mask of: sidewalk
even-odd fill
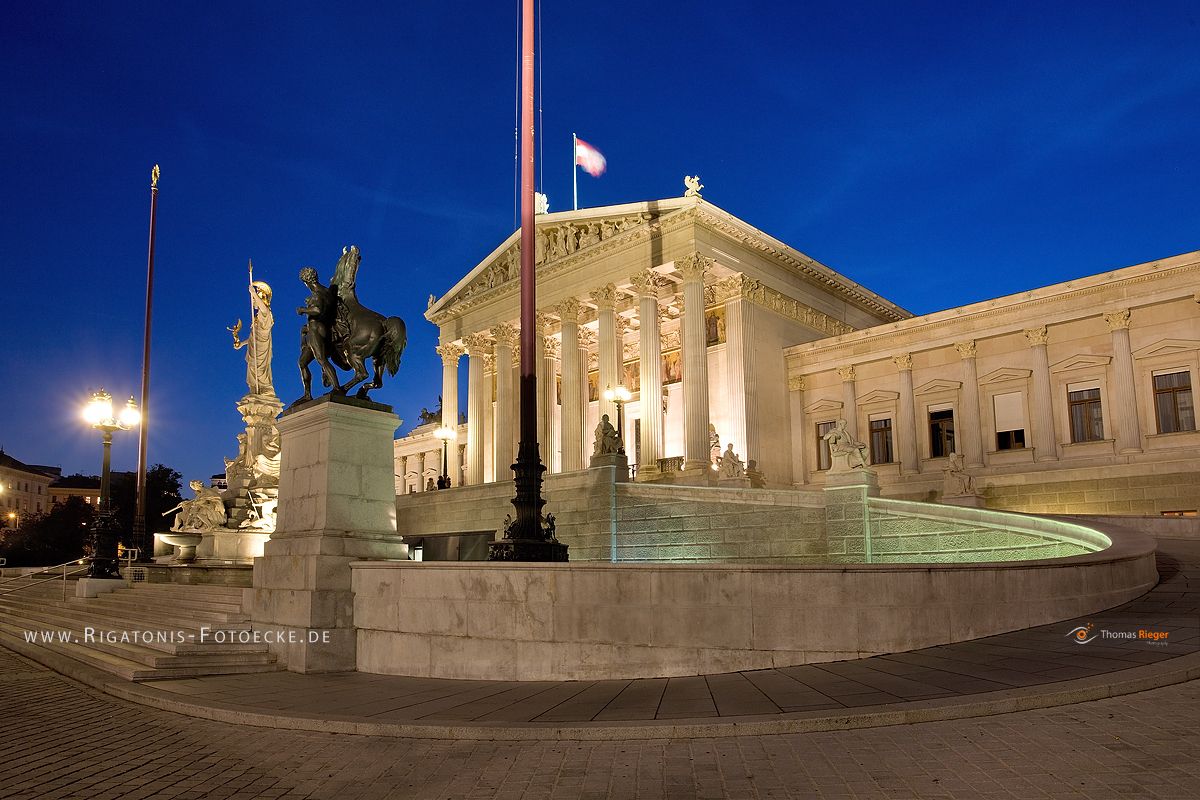
[[[108,693],[151,706],[203,718],[268,727],[405,737],[473,739],[636,739],[778,733],[855,728],[987,715],[1092,700],[1200,678],[1200,541],[1159,540],[1158,564],[1161,580],[1154,590],[1123,606],[1088,617],[967,642],[857,660],[757,671],[665,679],[553,682],[463,681],[361,674],[303,675],[282,672],[128,684],[57,655],[53,663],[33,647],[21,653]],[[1095,630],[1141,628],[1170,631],[1166,647],[1098,638],[1080,645],[1067,636],[1074,627],[1091,623]]]

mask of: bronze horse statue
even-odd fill
[[[352,245],[344,248],[329,287],[321,286],[315,268],[304,266],[299,276],[311,292],[305,306],[296,311],[307,318],[301,332],[301,351],[299,363],[304,390],[304,395],[292,404],[294,406],[312,399],[310,364],[315,360],[321,368],[323,382],[336,395],[346,395],[355,385],[362,384],[354,396],[366,400],[369,390],[383,386],[383,369],[391,376],[396,375],[407,340],[405,323],[398,317],[386,317],[361,305],[355,291],[356,277],[361,258],[359,249]],[[333,365],[354,372],[353,377],[345,384],[340,383]],[[367,360],[372,360],[373,376],[369,382],[361,383],[368,378]]]

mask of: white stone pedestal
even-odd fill
[[[976,494],[967,494],[965,495],[959,495],[943,496],[940,501],[943,504],[965,507],[980,508],[986,508],[985,499],[982,495]]]
[[[253,588],[246,591],[245,604],[256,630],[270,631],[268,643],[290,671],[309,673],[355,670],[356,664],[356,630],[354,625],[350,562],[373,559],[407,559],[409,550],[397,534],[392,438],[400,420],[385,406],[327,395],[286,414],[277,423],[282,445],[278,524],[261,557],[254,559]]]
[[[824,491],[826,508],[825,536],[828,556],[832,560],[840,562],[870,562],[869,535],[869,519],[867,509],[867,499],[880,494],[877,473],[867,469],[849,469],[845,470],[831,470],[827,473]]]
[[[718,486],[722,488],[732,488],[747,489],[751,488],[751,479],[745,475],[736,477],[718,477]]]
[[[617,482],[628,481],[629,477],[628,457],[624,454],[614,453],[609,454],[595,455],[591,456],[589,464],[590,468],[603,467],[616,467]]]
[[[80,578],[76,583],[76,597],[83,598],[95,598],[101,594],[110,592],[126,587],[128,583],[123,579]]]

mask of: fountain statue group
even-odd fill
[[[196,479],[189,484],[195,495],[164,514],[178,513],[171,528],[173,532],[213,535],[223,531],[269,534],[276,528],[281,452],[280,436],[275,421],[284,406],[274,390],[272,370],[273,328],[272,289],[266,282],[253,280],[253,263],[249,267],[250,330],[246,339],[239,338],[244,326],[240,318],[231,328],[234,350],[245,350],[247,394],[236,405],[247,427],[238,436],[238,454],[225,460],[226,489],[207,487]],[[344,248],[329,286],[321,285],[317,271],[309,265],[300,270],[300,279],[310,292],[305,305],[296,310],[303,318],[299,365],[305,393],[292,404],[293,408],[312,399],[310,365],[316,361],[331,395],[344,395],[358,385],[357,398],[366,400],[368,392],[383,385],[383,371],[395,376],[406,342],[406,328],[401,318],[383,316],[359,304],[355,285],[362,254],[354,245]],[[340,381],[334,366],[354,372],[346,384]],[[373,375],[369,375],[367,361],[372,363]]]

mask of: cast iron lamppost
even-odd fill
[[[110,466],[112,435],[114,431],[131,429],[139,424],[142,416],[132,395],[118,415],[113,414],[112,395],[102,389],[93,393],[83,412],[84,419],[93,427],[102,432],[103,455],[99,509],[92,526],[92,556],[89,563],[88,578],[120,578],[117,562],[117,541],[118,525],[111,508],[110,485]]]
[[[624,385],[619,385],[614,388],[610,386],[604,391],[604,400],[617,404],[617,419],[618,453],[622,455],[626,454],[624,443],[623,430],[624,404],[628,402],[632,396],[630,391]]]
[[[442,488],[449,488],[452,486],[448,472],[448,449],[449,443],[457,438],[457,432],[451,426],[443,425],[436,429],[433,433],[435,437],[442,441],[443,448],[442,471]]]
[[[505,519],[501,539],[489,545],[489,561],[567,561],[567,546],[556,540],[553,515],[542,515],[545,501],[541,494],[542,473],[546,470],[540,458],[537,430],[536,328],[535,229],[534,71],[534,0],[521,0],[521,19],[520,188],[520,339],[519,440],[517,460],[513,466],[515,491],[512,503],[516,514]]]

